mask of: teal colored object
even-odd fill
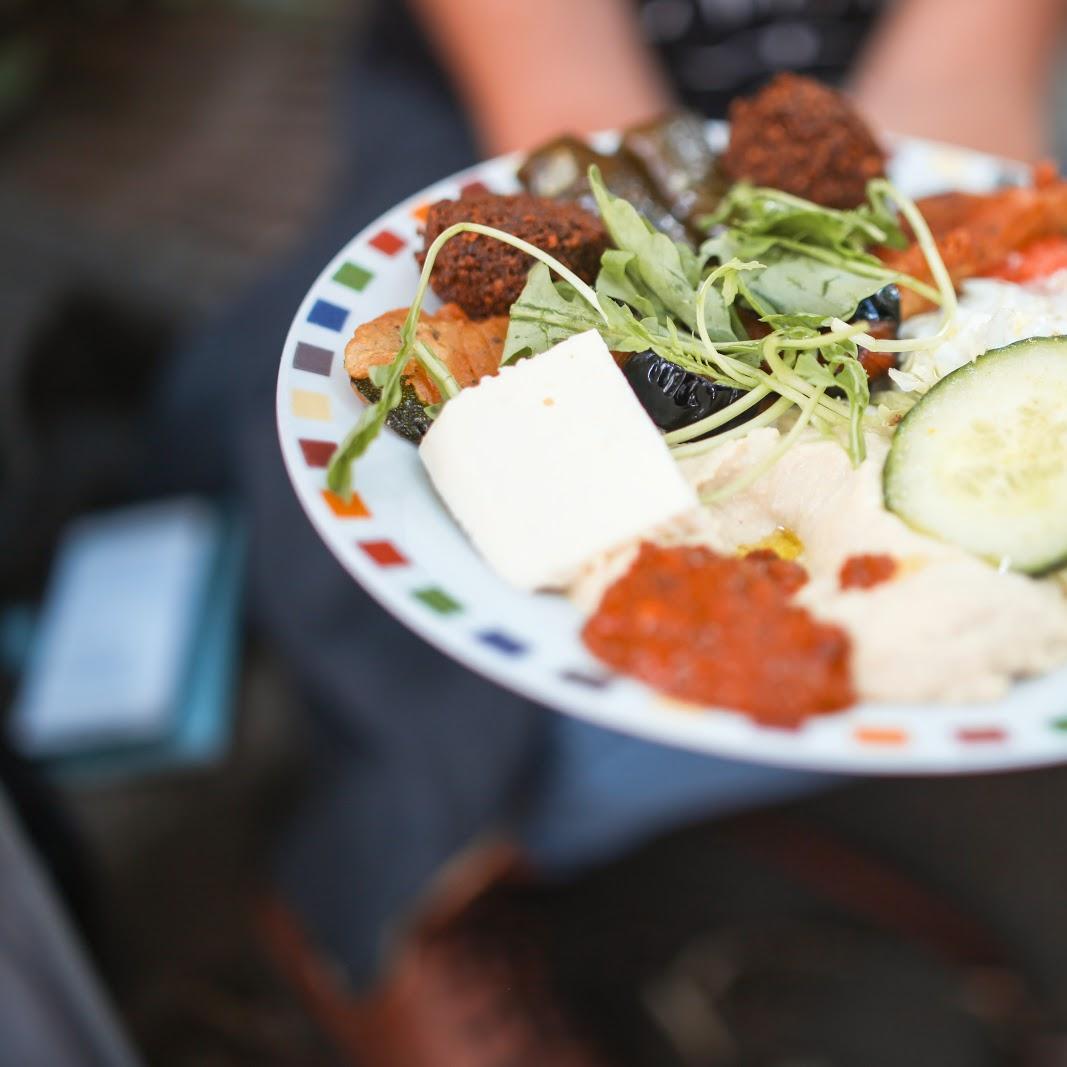
[[[70,784],[99,784],[209,766],[225,756],[233,733],[235,680],[240,658],[241,609],[246,535],[239,515],[231,507],[217,507],[214,527],[217,532],[193,618],[188,625],[191,635],[183,656],[184,667],[168,715],[150,738],[117,738],[42,757],[39,762],[47,774]]]
[[[240,654],[241,609],[246,535],[237,513],[228,509],[223,515],[218,553],[199,621],[197,637],[191,652],[184,690],[171,734],[158,742],[126,748],[82,754],[52,761],[47,767],[54,776],[72,784],[112,781],[208,767],[224,758],[232,738],[235,716],[234,698]]]
[[[17,675],[21,673],[29,657],[36,629],[37,619],[35,610],[28,605],[16,605],[8,608],[0,615],[0,666],[10,674]]]

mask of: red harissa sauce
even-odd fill
[[[897,571],[897,562],[892,556],[881,554],[862,554],[848,557],[839,570],[839,582],[841,589],[867,589],[890,580]]]
[[[850,673],[850,643],[847,634],[838,627],[817,622],[806,610],[791,603],[791,596],[807,581],[804,569],[765,550],[742,557],[724,557],[702,547],[661,548],[645,542],[630,570],[610,587],[582,632],[586,645],[598,658],[622,673],[638,678],[656,689],[684,701],[735,708],[768,725],[791,728],[809,717],[842,709],[855,700]]]
[[[1011,252],[999,267],[991,272],[990,276],[1015,283],[1025,283],[1067,269],[1067,237],[1059,234],[1035,240],[1020,250]]]

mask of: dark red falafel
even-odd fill
[[[867,181],[885,174],[886,155],[861,117],[843,95],[811,79],[782,73],[752,98],[735,100],[730,106],[730,143],[722,158],[723,170],[734,180],[749,180],[756,184],[780,189],[832,208],[852,208],[865,201]]]
[[[500,229],[548,252],[587,282],[593,282],[599,269],[601,254],[610,245],[608,236],[600,220],[575,203],[522,194],[516,195],[484,195],[456,200],[442,200],[432,205],[427,215],[423,250],[417,254],[420,265],[424,262],[426,249],[440,233],[458,221],[474,222]],[[443,301],[458,304],[472,320],[507,314],[524,287],[533,258],[497,240],[465,232],[447,241],[438,255],[431,276],[431,287]]]

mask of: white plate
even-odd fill
[[[413,256],[424,207],[477,181],[497,193],[516,190],[515,158],[507,157],[481,164],[439,183],[394,208],[349,241],[318,278],[300,306],[286,340],[278,377],[277,412],[282,453],[297,495],[319,534],[350,574],[387,609],[419,635],[471,669],[545,705],[602,725],[681,747],[768,764],[861,773],[963,773],[1041,765],[1067,759],[1067,670],[1017,686],[999,703],[961,707],[862,705],[842,714],[817,718],[793,733],[761,727],[733,711],[684,709],[640,684],[605,672],[585,651],[579,639],[580,615],[558,596],[519,594],[492,575],[454,524],[427,481],[414,446],[390,432],[383,434],[357,468],[358,494],[347,511],[325,491],[325,460],[362,411],[343,368],[343,346],[356,325],[411,301],[418,274]],[[916,195],[947,188],[983,189],[1020,179],[1020,167],[968,151],[902,139],[897,142],[891,175],[904,189]],[[712,127],[712,138],[722,138],[722,127]]]

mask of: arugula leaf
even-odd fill
[[[637,253],[615,249],[609,249],[602,253],[600,270],[596,282],[597,297],[605,297],[628,305],[645,317],[665,319],[668,314],[663,303],[648,290],[644,290],[634,279],[633,275],[638,273],[633,265]]]
[[[662,321],[657,316],[646,316],[639,319],[627,304],[601,296],[601,306],[607,318],[606,327],[601,327],[601,332],[609,348],[616,352],[641,352],[651,348],[668,358],[678,358],[668,354],[669,334]]]
[[[589,329],[598,329],[610,349],[617,352],[638,352],[651,349],[689,369],[706,373],[704,365],[685,352],[686,343],[692,349],[699,350],[699,343],[690,335],[681,335],[669,316],[662,312],[638,316],[629,300],[615,299],[602,289],[597,293],[603,317],[596,314],[566,283],[553,281],[547,268],[538,263],[531,271],[524,290],[512,308],[501,366],[544,351],[566,338]],[[618,283],[618,289],[625,289],[628,283],[624,280]]]
[[[808,332],[816,332],[825,324],[823,316],[800,313],[794,314],[775,314],[764,315],[762,320],[776,331],[783,334],[796,329]]]
[[[794,367],[795,371],[810,384],[824,388],[841,390],[848,402],[849,416],[849,450],[855,461],[861,460],[866,452],[863,434],[863,419],[870,402],[869,382],[866,372],[856,357],[856,348],[853,342],[826,345],[819,351],[806,351],[799,354]]]
[[[779,253],[760,271],[747,276],[743,281],[744,291],[758,299],[757,309],[764,315],[820,316],[823,322],[833,316],[847,321],[854,315],[860,301],[880,290],[885,284],[884,280],[864,277],[796,253]]]
[[[372,382],[381,389],[380,398],[364,410],[355,426],[338,446],[329,460],[326,479],[329,489],[346,500],[351,494],[353,465],[364,453],[381,431],[389,414],[401,402],[403,373],[414,354],[413,345],[405,343],[395,359],[390,363],[373,369],[379,373],[371,375]]]
[[[808,383],[830,390],[836,388],[839,384],[830,368],[820,360],[818,353],[805,351],[799,354],[793,369]]]
[[[705,240],[701,247],[701,254],[710,261],[716,260],[724,264],[732,260],[762,262],[764,256],[778,247],[780,239],[772,235],[752,235],[732,230],[724,230]]]
[[[629,352],[651,349],[689,369],[708,372],[700,358],[700,344],[694,339],[696,290],[703,272],[704,257],[655,230],[630,203],[608,192],[595,168],[590,169],[590,182],[598,198],[606,226],[619,247],[604,251],[595,289],[602,317],[565,282],[554,281],[547,267],[539,263],[530,271],[523,292],[512,307],[501,365],[542,352],[567,337],[594,327],[601,332],[612,351]],[[735,328],[723,291],[731,288],[730,301],[735,294],[734,273],[752,266],[738,263],[721,270],[723,290],[712,288],[707,295],[705,313],[709,335],[715,342],[735,342],[745,334]],[[689,330],[684,336],[679,333],[676,319]]]
[[[553,282],[551,272],[545,264],[538,262],[529,273],[527,282],[518,300],[512,305],[508,330],[501,359],[502,366],[544,351],[570,336],[603,325],[603,320],[566,282]]]
[[[720,224],[750,237],[759,236],[791,239],[812,246],[864,255],[869,246],[883,244],[893,247],[905,247],[906,239],[885,195],[875,186],[869,194],[867,203],[850,210],[828,208],[778,190],[755,186],[741,181],[730,189],[714,213],[702,220],[709,229]]]
[[[874,234],[885,237],[889,223],[879,217],[876,225],[861,208],[849,213],[820,208],[777,191],[740,186],[729,193],[734,202],[723,206],[724,217],[738,225],[706,240],[701,253],[724,264],[739,258],[758,259],[766,269],[739,282],[747,302],[765,321],[772,322],[776,316],[804,316],[808,323],[814,317],[851,319],[859,303],[897,277],[866,251],[864,244]]]
[[[744,281],[743,274],[764,269],[764,264],[757,261],[745,262],[735,257],[723,261],[720,266],[711,271],[709,276],[711,285],[721,281],[721,294],[724,305],[728,308],[733,305]]]
[[[603,222],[618,251],[630,255],[609,257],[607,273],[598,278],[597,290],[634,306],[641,314],[658,313],[660,308],[692,331],[696,330],[695,297],[706,258],[657,230],[627,201],[610,193],[605,186],[598,169],[590,166],[589,180]],[[720,293],[709,294],[706,313],[709,332],[715,341],[737,340]]]

